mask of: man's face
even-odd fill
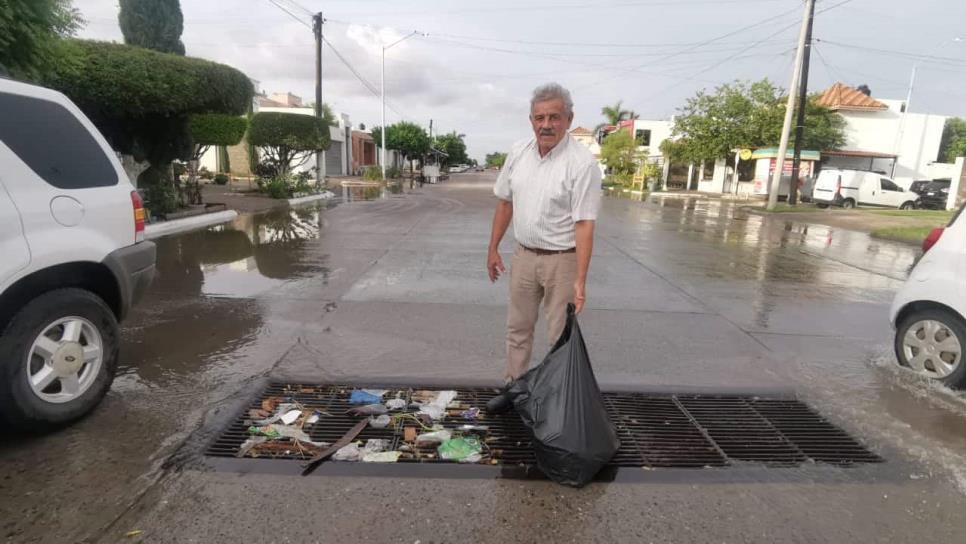
[[[533,104],[530,118],[538,144],[544,150],[549,150],[562,140],[567,133],[572,121],[572,114],[567,113],[564,101],[560,99],[553,99],[545,101],[537,102]]]

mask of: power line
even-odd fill
[[[329,47],[336,56],[346,67],[363,85],[366,89],[376,97],[380,97],[381,95],[380,91],[352,66],[352,65],[327,38],[323,38],[323,42],[329,46]],[[393,107],[387,100],[387,107],[401,118],[405,118],[405,116]]]
[[[768,3],[780,2],[784,0],[696,0],[692,1],[678,0],[661,0],[619,2],[606,4],[602,3],[554,4],[522,5],[448,10],[397,11],[359,12],[358,15],[378,14],[383,15],[411,15],[430,14],[434,15],[445,14],[453,15],[475,13],[498,13],[528,11],[549,10],[557,11],[590,9],[599,10],[616,7],[641,7],[717,5],[728,4]]]
[[[268,0],[269,2],[277,7],[294,19],[300,23],[311,29],[313,27],[309,23],[295,14],[287,8],[282,5],[278,0]]]
[[[942,57],[931,55],[927,55],[912,53],[904,51],[891,50],[838,42],[821,39],[817,39],[816,41],[837,47],[877,53],[888,55],[893,55],[916,60],[920,60],[952,65],[961,66],[966,65],[966,59],[950,57]]]
[[[842,81],[841,73],[836,74],[832,71],[837,72],[837,69],[835,69],[830,65],[821,52],[820,49],[813,44],[811,49],[815,52],[825,68],[829,76],[832,81]]]

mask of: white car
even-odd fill
[[[826,168],[819,173],[811,195],[812,200],[821,208],[826,208],[831,205],[841,206],[848,209],[861,205],[866,206],[893,208],[907,210],[915,208],[919,195],[905,189],[888,177],[872,172],[842,169]]]
[[[21,428],[40,430],[74,421],[94,409],[111,386],[118,358],[119,337],[118,324],[151,282],[155,266],[155,245],[143,240],[145,213],[142,203],[110,146],[90,121],[66,96],[45,88],[0,78],[0,263],[0,420]]]
[[[924,254],[914,268],[906,282],[896,295],[890,311],[890,320],[895,330],[894,347],[899,364],[923,376],[938,380],[952,387],[966,387],[966,365],[963,361],[963,351],[966,346],[966,276],[962,275],[966,267],[966,219],[962,206],[947,227],[933,230],[923,243]]]

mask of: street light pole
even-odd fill
[[[386,130],[387,132],[386,119],[385,78],[385,54],[386,50],[416,35],[424,35],[417,31],[413,32],[403,37],[388,45],[383,45],[381,49],[382,50],[381,71],[381,105],[382,117],[381,138],[381,166],[382,180],[386,182]]]

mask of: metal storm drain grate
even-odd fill
[[[883,462],[881,458],[797,400],[731,396],[698,396],[625,393],[604,393],[605,402],[622,444],[610,465],[617,467],[678,468],[724,467],[743,462],[780,466],[794,466],[811,462],[839,465]],[[207,449],[206,455],[213,457],[238,457],[243,443],[250,437],[251,411],[261,409],[264,403],[294,402],[302,405],[304,411],[317,413],[318,421],[301,427],[313,442],[334,443],[363,418],[345,413],[354,406],[348,402],[353,386],[275,383],[269,386]],[[454,431],[467,424],[487,427],[481,436],[484,447],[480,464],[508,466],[535,464],[528,430],[513,411],[493,416],[485,413],[486,402],[495,395],[495,390],[483,388],[456,389],[460,411],[478,407],[480,415],[476,421],[468,421],[452,414],[441,422],[443,426]],[[411,438],[422,431],[415,419],[399,418],[385,428],[366,427],[355,440],[383,439],[388,441],[390,451],[403,451],[398,463],[450,463],[439,458],[434,447],[416,448]],[[275,446],[248,451],[245,457],[304,460],[316,453],[299,448],[297,443],[283,441]],[[390,388],[386,398],[401,398],[409,402],[420,392],[408,388]]]

